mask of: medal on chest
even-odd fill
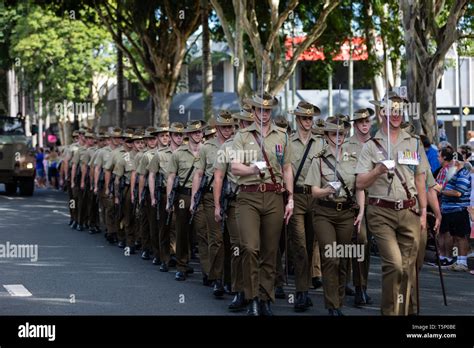
[[[398,151],[398,162],[399,164],[412,165],[419,165],[419,156],[417,152],[413,151],[406,150],[404,151]]]

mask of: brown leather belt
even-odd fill
[[[247,185],[240,185],[240,191],[243,192],[281,192],[283,188],[281,184],[280,184],[261,183],[263,184]]]
[[[303,194],[310,194],[312,193],[311,188],[310,186],[296,186],[294,189],[294,193]]]
[[[416,204],[416,199],[414,198],[407,200],[389,201],[381,199],[375,198],[369,198],[369,204],[385,208],[389,208],[397,211],[406,209],[414,207]]]
[[[323,200],[319,200],[317,203],[318,205],[323,206],[329,208],[335,209],[337,211],[347,210],[352,208],[353,206],[354,205],[350,202],[336,202]]]

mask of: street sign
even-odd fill
[[[459,115],[459,106],[455,107],[437,107],[436,112],[438,116],[445,115]],[[463,110],[464,116],[465,115],[474,115],[474,106],[465,106]],[[465,110],[467,110],[467,113],[464,111]]]

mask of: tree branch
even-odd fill
[[[295,68],[298,61],[299,56],[312,44],[319,38],[326,28],[326,22],[327,18],[332,11],[336,8],[339,3],[339,0],[326,0],[321,14],[317,21],[317,23],[307,35],[304,41],[299,44],[293,55],[291,59],[284,69],[283,73],[277,81],[270,88],[270,93],[276,94],[282,87],[285,84],[280,81],[286,81],[290,76]]]
[[[265,50],[269,52],[272,48],[273,45],[276,38],[278,38],[279,32],[280,29],[290,14],[294,9],[297,5],[299,1],[297,0],[291,0],[286,9],[282,12],[280,16],[278,16],[278,4],[276,4],[271,0],[269,0],[271,10],[272,14],[272,26],[270,35],[265,46]]]
[[[230,49],[234,54],[235,56],[235,46],[234,39],[230,30],[230,25],[225,16],[222,6],[220,5],[218,0],[210,0],[211,3],[218,17],[225,35],[227,43]]]
[[[111,34],[113,39],[117,46],[128,58],[134,72],[137,78],[141,84],[150,94],[153,90],[153,86],[148,82],[146,80],[140,72],[136,63],[135,59],[129,50],[124,46],[122,41],[118,34],[112,27],[112,25],[107,18],[102,12],[99,5],[95,3],[95,7],[97,12],[103,23],[104,23]]]

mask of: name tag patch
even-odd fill
[[[420,158],[419,157],[418,153],[415,151],[410,151],[406,150],[408,151],[398,151],[398,162],[399,164],[412,165],[419,165]]]

